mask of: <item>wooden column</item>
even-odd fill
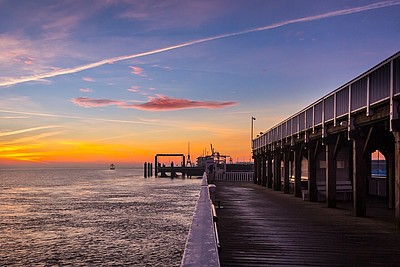
[[[262,156],[262,172],[261,176],[262,174],[261,185],[264,187],[266,187],[267,181],[267,176],[266,178],[267,173],[266,168],[266,156],[265,152]]]
[[[353,139],[353,195],[354,215],[358,217],[366,217],[366,200],[367,192],[366,187],[368,171],[368,161],[364,154],[364,150],[366,139],[365,141],[365,137],[358,136]]]
[[[272,188],[273,182],[273,176],[272,167],[273,169],[272,162],[272,154],[269,152],[267,156],[267,162],[268,160],[267,169],[267,186],[268,188]]]
[[[284,162],[284,192],[285,194],[289,194],[290,192],[289,180],[289,176],[290,172],[289,173],[290,167],[290,149],[285,149],[283,158]]]
[[[315,145],[308,148],[308,183],[309,201],[311,202],[315,202],[318,200],[317,191],[317,171],[316,173],[317,161],[316,156],[318,148],[318,144]]]
[[[334,208],[336,207],[336,160],[334,157],[335,144],[331,143],[327,143],[325,147],[326,157],[326,201],[327,207]]]
[[[253,180],[254,184],[257,184],[257,172],[258,168],[257,163],[257,157],[255,156],[253,156],[254,164],[254,176]]]
[[[400,230],[400,132],[396,131],[398,132],[393,132],[395,139],[395,150],[394,154],[395,163],[394,169],[395,175],[394,173],[395,179],[395,225],[397,230]]]
[[[260,185],[261,185],[262,173],[262,159],[261,161],[262,156],[260,154],[257,158],[257,164],[258,168],[256,169],[258,169],[257,174],[258,172],[257,177],[257,184]]]
[[[386,159],[387,176],[388,186],[388,208],[391,209],[395,209],[395,173],[396,175],[395,168],[395,157],[396,151],[393,153],[389,153],[388,157]]]
[[[301,168],[302,154],[301,147],[299,150],[299,148],[294,151],[294,161],[295,167],[294,180],[295,178],[294,185],[294,193],[295,197],[302,197],[301,188]]]
[[[280,191],[281,189],[281,154],[279,150],[276,150],[274,154],[274,190],[276,191]]]
[[[148,177],[152,177],[152,163],[148,162]]]
[[[158,177],[158,159],[156,155],[155,158],[155,177]]]

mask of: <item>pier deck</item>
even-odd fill
[[[291,195],[258,186],[251,183],[221,182],[217,184],[217,197],[221,202],[222,208],[217,210],[218,218],[218,228],[222,250],[220,254],[221,266],[267,266],[271,265],[286,266],[400,266],[400,233],[396,232],[393,222],[388,216],[392,216],[393,210],[383,214],[379,213],[380,219],[374,218],[373,214],[366,218],[354,217],[351,209],[351,205],[343,204],[334,209],[325,207],[326,204],[304,201]]]

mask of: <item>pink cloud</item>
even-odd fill
[[[87,108],[109,106],[114,105],[120,108],[129,108],[142,110],[155,111],[175,110],[197,108],[214,109],[227,107],[237,105],[237,102],[229,101],[225,102],[211,101],[198,101],[186,99],[177,98],[173,98],[166,96],[158,95],[154,97],[149,97],[148,102],[137,104],[132,104],[128,102],[131,102],[138,102],[136,101],[131,101],[127,102],[125,101],[114,100],[106,99],[94,99],[83,97],[76,98],[69,100],[75,104]]]
[[[207,101],[199,101],[184,99],[177,98],[173,98],[166,96],[158,95],[155,97],[149,97],[149,101],[145,103],[133,105],[133,108],[144,110],[149,110],[153,111],[162,110],[171,110],[184,109],[197,108],[214,109],[227,107],[239,104],[232,101],[227,102]]]
[[[139,88],[141,87],[138,86],[131,86],[128,90],[127,88],[128,91],[133,92],[139,92]]]
[[[76,98],[69,100],[73,103],[78,106],[79,106],[87,108],[96,107],[100,107],[114,105],[121,106],[127,103],[121,101],[105,99],[93,99],[85,97],[78,97],[80,98]]]
[[[33,63],[33,61],[34,59],[28,56],[24,56],[20,55],[22,56],[18,56],[12,59],[17,62],[22,63],[29,65],[32,65]]]
[[[144,77],[147,76],[143,73],[143,69],[139,67],[133,66],[128,66],[133,70],[130,72],[136,75]]]
[[[94,79],[89,77],[83,77],[82,80],[89,82],[94,82]]]
[[[81,87],[80,92],[88,93],[93,92],[93,90],[89,88],[82,88]]]

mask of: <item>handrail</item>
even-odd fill
[[[236,171],[238,172],[229,171],[229,172],[218,174],[215,176],[215,180],[218,181],[240,182],[244,182],[248,181],[249,182],[254,180],[254,172],[252,171]]]
[[[200,195],[198,200],[196,206],[188,236],[184,252],[181,263],[181,267],[186,267],[191,266],[195,267],[202,266],[219,267],[220,265],[218,251],[219,242],[213,217],[212,208],[212,204],[209,192],[206,173],[204,173],[201,188]]]

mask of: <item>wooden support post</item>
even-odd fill
[[[279,150],[274,152],[274,190],[276,191],[280,191],[281,189],[281,154]]]
[[[155,156],[155,165],[154,170],[155,168],[154,172],[155,170],[155,177],[158,177],[158,158],[159,157]]]
[[[395,163],[394,169],[395,175],[394,173],[395,185],[395,225],[397,230],[400,230],[400,133],[398,130],[397,132],[393,132],[395,139],[395,150],[394,154]]]
[[[151,177],[151,173],[152,167],[150,162],[148,162],[147,167],[147,177]]]
[[[358,217],[366,217],[366,201],[367,191],[366,187],[368,171],[368,161],[366,157],[363,152],[365,144],[365,137],[358,136],[353,139],[353,195],[354,215]]]
[[[290,149],[286,149],[284,153],[284,192],[285,194],[289,194],[290,193],[289,178],[290,154]]]
[[[147,178],[147,162],[145,162],[144,165],[144,178]]]
[[[302,197],[301,186],[301,168],[302,154],[301,147],[300,149],[296,149],[294,152],[294,159],[295,167],[294,180],[295,178],[294,185],[294,193],[295,197]]]
[[[273,182],[273,176],[272,167],[273,169],[272,162],[272,154],[270,153],[268,153],[267,160],[268,161],[267,168],[267,186],[268,188],[272,188]]]
[[[256,184],[257,184],[257,168],[258,170],[257,163],[257,157],[255,156],[253,156],[254,164],[254,172],[253,183]]]
[[[316,151],[318,148],[318,144],[315,145],[317,146],[311,147],[308,150],[308,186],[309,200],[310,202],[314,202],[318,201],[317,179],[317,174],[316,170],[317,162],[316,155]]]
[[[257,163],[258,161],[257,165],[258,167],[257,174],[257,184],[260,185],[262,184],[262,159],[261,161],[262,156],[261,155],[257,157]]]
[[[387,176],[388,186],[388,208],[390,209],[394,209],[395,207],[395,161],[396,163],[395,158],[396,151],[393,152],[395,153],[389,153],[388,157],[386,159]]]
[[[266,174],[267,176],[266,169],[266,156],[264,153],[261,158],[262,160],[262,171],[261,175],[262,177],[261,182],[262,180],[261,184],[264,188],[265,186],[266,188],[267,182]]]
[[[326,199],[327,207],[331,208],[335,208],[336,206],[336,161],[334,157],[335,151],[335,145],[329,142],[328,141],[325,147],[326,151]]]

